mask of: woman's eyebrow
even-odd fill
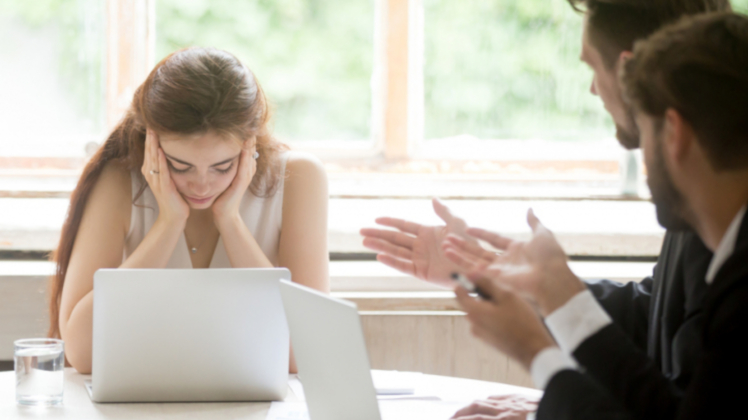
[[[190,163],[176,158],[165,153],[165,156],[171,160],[175,161],[182,164],[190,166],[196,166]],[[233,157],[217,163],[211,165],[211,167],[220,166],[224,164],[228,163],[234,160],[238,157],[239,157],[241,153]]]
[[[211,165],[211,167],[219,166],[230,162],[234,160],[238,157],[239,157],[241,153],[240,153],[235,156],[231,158],[225,160]]]
[[[190,166],[194,166],[193,164],[186,162],[169,155],[164,152],[164,155],[171,160],[175,161],[182,164]]]

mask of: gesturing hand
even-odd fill
[[[474,298],[462,287],[456,287],[455,292],[458,303],[466,313],[474,335],[508,356],[518,361],[528,370],[532,361],[539,352],[548,347],[554,346],[555,342],[545,328],[540,318],[530,303],[518,294],[497,282],[482,277],[474,279],[474,283],[490,297],[490,301]]]
[[[564,304],[576,294],[586,289],[584,285],[573,273],[568,266],[566,255],[550,230],[542,224],[530,209],[527,218],[533,233],[532,239],[526,242],[513,240],[485,230],[472,228],[467,230],[468,234],[491,243],[495,247],[505,251],[495,256],[490,263],[475,264],[468,277],[472,280],[487,278],[512,290],[537,303],[542,315],[546,316]],[[446,255],[457,264],[465,265],[467,261],[475,261],[476,253],[473,245],[458,237],[449,236],[444,245]]]
[[[254,146],[250,148],[243,148],[240,155],[237,172],[232,182],[226,190],[217,198],[212,207],[212,210],[215,222],[220,232],[221,226],[227,226],[231,223],[232,219],[239,217],[239,210],[242,199],[252,180],[256,172],[257,167],[257,163],[253,156],[256,150]]]
[[[467,256],[455,263],[446,258],[442,250],[441,244],[447,235],[451,234],[466,238],[467,242],[480,248],[476,241],[465,234],[467,225],[463,219],[453,215],[449,209],[436,198],[432,202],[435,213],[446,223],[442,226],[428,226],[396,218],[384,217],[376,219],[376,223],[397,229],[397,231],[383,229],[367,228],[361,229],[360,233],[364,238],[363,245],[378,252],[377,259],[381,262],[400,271],[418,278],[430,281],[442,286],[452,288],[453,284],[450,278],[450,274],[460,268],[464,270],[481,261],[488,262],[493,257],[493,253],[484,250],[484,253],[476,256]]]
[[[146,134],[144,160],[141,172],[154,195],[157,201],[159,210],[159,217],[167,223],[184,224],[188,218],[190,209],[187,203],[181,196],[177,190],[169,171],[164,153],[160,146],[159,136],[153,131],[147,128]]]
[[[451,419],[458,420],[525,420],[528,413],[537,411],[538,405],[538,398],[530,398],[517,394],[510,394],[508,395],[492,396],[485,400],[478,400],[456,412]]]

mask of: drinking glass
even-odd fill
[[[64,341],[57,339],[38,338],[17,340],[14,343],[14,356],[16,379],[16,400],[18,404],[33,406],[54,406],[62,404],[64,379]]]

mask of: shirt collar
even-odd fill
[[[733,253],[736,245],[737,239],[740,229],[741,223],[748,207],[748,205],[744,205],[739,211],[730,224],[718,246],[708,267],[706,278],[706,283],[711,285],[719,270],[725,262]]]

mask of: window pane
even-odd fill
[[[425,137],[429,139],[468,135],[483,139],[596,139],[613,137],[613,124],[598,98],[589,93],[593,73],[579,59],[581,45],[582,16],[574,12],[566,1],[530,0],[424,0],[425,49],[424,53]]]
[[[0,88],[0,120],[3,131],[0,152],[2,156],[84,156],[86,143],[102,140],[105,113],[104,100],[104,2],[100,0],[0,0]]]
[[[748,13],[748,0],[732,0],[731,3],[736,12],[745,13],[743,14]]]
[[[373,0],[328,0],[323,2],[311,0],[256,1],[158,0],[157,5],[157,57],[161,58],[179,48],[195,45],[221,48],[234,54],[255,73],[274,108],[275,134],[286,140],[362,140],[370,138],[371,99],[370,84],[373,58],[374,12]]]

